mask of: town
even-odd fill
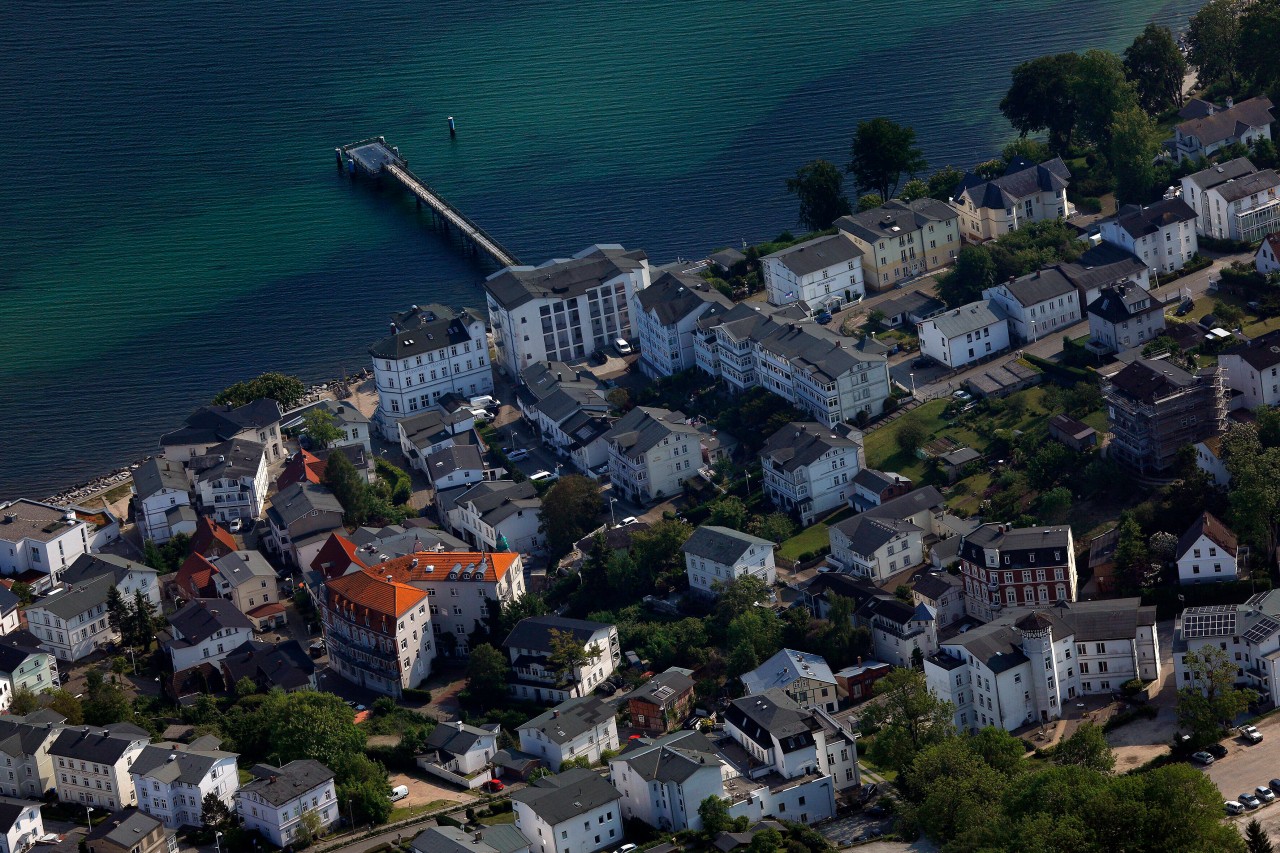
[[[617,242],[491,272],[476,306],[397,305],[363,372],[316,388],[267,372],[210,396],[125,475],[53,497],[0,500],[0,817],[7,853],[45,846],[63,853],[296,850],[416,853],[605,853],[1043,850],[1267,850],[1279,831],[1280,594],[1275,588],[1280,521],[1280,165],[1272,130],[1280,64],[1251,38],[1280,15],[1270,2],[1239,12],[1239,51],[1209,24],[1230,2],[1213,0],[1192,20],[1187,55],[1168,30],[1150,25],[1125,52],[1053,55],[1018,65],[1001,109],[1020,137],[988,162],[929,171],[909,129],[877,117],[857,127],[849,169],[860,195],[844,196],[842,167],[814,160],[789,181],[806,233],[663,264]]]

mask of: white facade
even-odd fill
[[[592,765],[600,761],[602,750],[617,751],[620,745],[616,721],[612,706],[605,704],[592,695],[568,700],[523,724],[518,730],[521,751],[541,758],[553,772],[558,772],[564,762],[585,756]]]
[[[1136,285],[1127,283],[1102,289],[1097,299],[1089,305],[1087,311],[1091,343],[1120,354],[1132,348],[1144,346],[1159,336],[1166,328],[1163,305],[1152,297],[1149,292]]]
[[[1099,222],[1100,236],[1104,241],[1125,249],[1143,260],[1153,273],[1166,273],[1180,270],[1198,251],[1195,211],[1179,198],[1163,200],[1147,207],[1125,207],[1117,217]]]
[[[839,232],[833,235],[819,237],[776,252],[761,259],[761,269],[769,303],[780,306],[802,301],[812,308],[819,307],[834,309],[845,303],[858,302],[865,294],[862,267],[862,251],[846,233]]]
[[[609,449],[610,475],[614,488],[632,500],[645,503],[677,495],[681,492],[685,481],[695,476],[702,465],[700,435],[696,428],[686,423],[683,413],[654,408],[636,407],[619,420],[605,436]]]
[[[756,576],[772,589],[776,581],[776,566],[773,542],[721,527],[701,525],[682,547],[685,558],[687,575],[691,590],[707,595],[718,595],[717,587],[747,575]],[[701,543],[703,539],[708,540],[704,548]]]
[[[190,506],[191,502],[189,475],[183,465],[161,456],[157,456],[141,465],[133,474],[135,497],[135,519],[144,540],[149,539],[159,544],[166,543],[175,531],[171,531],[168,513],[182,506]],[[190,535],[194,530],[182,530]]]
[[[166,827],[175,829],[184,826],[203,826],[202,809],[204,797],[212,793],[234,811],[234,796],[239,787],[237,755],[217,751],[191,750],[183,744],[160,743],[147,746],[134,762],[130,773],[138,798],[138,809],[163,822]]]
[[[610,780],[622,796],[621,807],[624,818],[639,820],[661,831],[701,830],[703,826],[697,807],[709,797],[724,798],[726,777],[733,778],[734,771],[722,761],[703,736],[695,732],[682,731],[663,736],[644,746],[632,745],[625,754],[609,761]]]
[[[301,816],[306,812],[314,812],[319,818],[321,831],[326,830],[339,821],[341,808],[337,800],[333,774],[317,762],[308,760],[298,760],[278,769],[281,776],[298,775],[304,779],[300,784],[309,786],[297,796],[279,796],[275,794],[276,785],[269,777],[257,779],[243,786],[236,796],[236,812],[246,830],[259,832],[273,844],[282,847],[296,842],[300,829]]]
[[[1260,407],[1280,405],[1280,352],[1273,352],[1273,347],[1280,342],[1280,335],[1268,334],[1255,339],[1247,345],[1233,348],[1219,356],[1219,363],[1225,374],[1226,384],[1231,391],[1230,404],[1232,408],[1256,409]]]
[[[1236,104],[1229,96],[1224,107],[1204,102],[1208,110],[1207,114],[1177,124],[1172,142],[1175,156],[1179,164],[1185,160],[1203,160],[1220,150],[1237,142],[1247,146],[1264,139],[1271,139],[1271,100],[1259,96]]]
[[[505,640],[503,644],[512,663],[512,676],[509,682],[509,690],[517,699],[531,699],[538,702],[559,702],[590,694],[617,669],[622,657],[616,626],[558,617],[543,616],[522,620]],[[551,630],[569,631],[589,650],[598,650],[598,654],[575,667],[562,678],[549,664]]]
[[[13,821],[0,836],[0,853],[23,853],[34,845],[36,841],[45,834],[40,804],[22,800],[10,800],[6,798],[6,804],[15,807],[18,811]]]
[[[517,484],[506,481],[493,481],[489,483],[481,483],[462,493],[448,509],[445,520],[447,527],[478,548],[489,551],[509,550],[525,554],[541,551],[546,540],[540,530],[541,502],[536,496],[536,491],[528,482]]]
[[[137,804],[136,792],[129,771],[130,766],[150,740],[149,735],[133,726],[111,726],[119,733],[110,737],[105,729],[64,729],[52,745],[50,753],[56,767],[56,790],[59,801],[105,808],[112,811]]]
[[[840,570],[878,584],[886,582],[893,575],[905,569],[922,564],[926,560],[923,542],[924,530],[909,522],[892,519],[873,518],[859,515],[829,527],[828,533],[831,550],[828,560]]]
[[[1183,199],[1195,212],[1197,234],[1220,239],[1254,241],[1263,239],[1267,234],[1280,228],[1280,176],[1273,170],[1257,170],[1247,158],[1238,158],[1182,178]]]
[[[1238,546],[1235,535],[1210,513],[1203,513],[1180,538],[1175,559],[1178,571],[1178,577],[1180,585],[1234,581],[1239,578],[1239,567],[1237,561]]]
[[[239,646],[253,638],[252,622],[230,602],[224,599],[195,599],[171,617],[170,638],[164,645],[170,656],[175,674],[202,663],[217,663]]]
[[[224,526],[237,519],[252,520],[262,515],[268,488],[268,468],[265,448],[261,445],[243,442],[233,443],[228,442],[210,449],[212,454],[224,449],[228,455],[227,461],[196,475],[196,488],[203,511]]]
[[[1269,275],[1280,272],[1280,232],[1273,232],[1263,240],[1255,256],[1255,268],[1261,275]]]
[[[1232,606],[1196,607],[1185,609],[1175,623],[1173,658],[1175,667],[1175,683],[1178,690],[1191,685],[1193,674],[1186,661],[1186,653],[1202,654],[1207,646],[1219,649],[1227,659],[1236,664],[1236,684],[1257,691],[1263,701],[1275,703],[1280,694],[1280,630],[1277,626],[1280,615],[1280,593],[1270,591],[1250,596],[1245,602]]]
[[[839,431],[816,422],[793,422],[780,429],[768,439],[760,453],[764,492],[775,505],[785,510],[797,512],[803,525],[809,525],[816,518],[849,502],[854,492],[853,480],[864,465],[860,433]]]
[[[645,375],[654,378],[669,376],[695,367],[694,340],[700,319],[707,315],[726,311],[733,303],[703,280],[694,276],[665,273],[655,278],[651,285],[637,292],[632,316],[640,349],[639,367]]]
[[[48,575],[50,585],[56,585],[60,579],[61,572],[79,556],[90,552],[90,529],[87,523],[77,518],[72,510],[25,499],[0,503],[0,573],[12,576],[33,570]]]
[[[590,853],[619,845],[624,837],[618,792],[592,770],[575,769],[562,774],[538,780],[538,785],[523,789],[512,796],[516,827],[530,842],[530,853]]]
[[[1199,442],[1195,445],[1197,467],[1209,475],[1214,484],[1225,489],[1231,483],[1231,475],[1227,468],[1221,454],[1221,445],[1219,436]]]
[[[1054,268],[1036,272],[1015,281],[1002,284],[982,291],[983,298],[1001,306],[1007,319],[1011,334],[1020,340],[1033,342],[1054,334],[1080,320],[1082,307],[1079,303],[1077,293],[1073,285]]]
[[[392,572],[375,575],[368,570],[353,572],[325,583],[324,600],[319,603],[323,634],[333,670],[348,681],[385,695],[399,696],[404,688],[416,688],[429,675],[436,653],[432,637],[426,592],[409,585],[385,577]]]
[[[981,301],[966,305],[920,323],[917,328],[922,353],[953,369],[978,361],[1008,349],[1010,345],[1009,326],[998,307],[993,312],[991,302]]]
[[[7,713],[12,703],[14,692],[24,688],[38,694],[57,687],[58,670],[54,656],[49,652],[33,650],[7,672],[0,669],[0,712]],[[3,780],[0,778],[0,791],[3,791]]]
[[[4,763],[4,769],[0,776],[0,793],[7,796],[38,799],[56,786],[55,764],[49,750],[61,730],[43,723],[29,723],[21,716],[4,715],[0,720],[0,758]]]
[[[107,591],[114,583],[110,576],[102,576],[73,589],[59,591],[34,603],[27,611],[28,624],[33,634],[41,640],[42,647],[50,651],[58,660],[74,662],[94,652],[104,645],[118,639],[118,632],[110,626],[106,610]]]

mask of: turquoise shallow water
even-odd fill
[[[655,0],[640,2],[438,0],[434,3],[107,2],[49,1],[8,5],[0,15],[1,208],[7,223],[0,247],[0,412],[0,496],[45,494],[150,451],[158,434],[231,381],[270,367],[318,379],[366,364],[364,350],[393,309],[428,300],[475,304],[484,270],[428,229],[407,200],[339,179],[331,149],[364,136],[384,133],[410,158],[411,166],[527,262],[570,253],[592,242],[623,242],[662,261],[773,235],[794,224],[795,204],[782,182],[800,164],[818,155],[843,163],[856,121],[882,114],[914,125],[931,163],[965,165],[986,158],[1011,135],[995,107],[1013,64],[1041,53],[1095,46],[1122,48],[1149,19],[1180,26],[1199,0],[872,0],[795,4],[778,0]],[[445,116],[456,115],[460,135],[450,141]]]

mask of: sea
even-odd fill
[[[597,242],[644,249],[658,263],[769,238],[796,226],[796,202],[783,183],[800,165],[819,156],[843,165],[856,123],[880,115],[913,126],[930,164],[964,167],[993,156],[1013,135],[996,107],[1014,64],[1037,55],[1093,47],[1121,50],[1150,20],[1180,28],[1201,0],[464,0],[281,3],[274,0],[15,0],[0,13],[0,434],[0,498],[48,495],[154,452],[159,435],[233,381],[275,369],[317,382],[363,368],[392,311],[425,302],[479,306],[486,265],[461,253],[404,195],[340,177],[334,147],[377,134],[398,146],[416,172],[527,263],[565,256]]]

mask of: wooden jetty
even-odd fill
[[[389,145],[383,136],[363,140],[335,149],[339,168],[352,175],[363,175],[376,178],[387,176],[399,183],[414,196],[419,207],[426,206],[438,223],[457,232],[466,247],[478,254],[483,253],[501,267],[520,265],[519,260],[483,229],[411,171],[397,147]]]

